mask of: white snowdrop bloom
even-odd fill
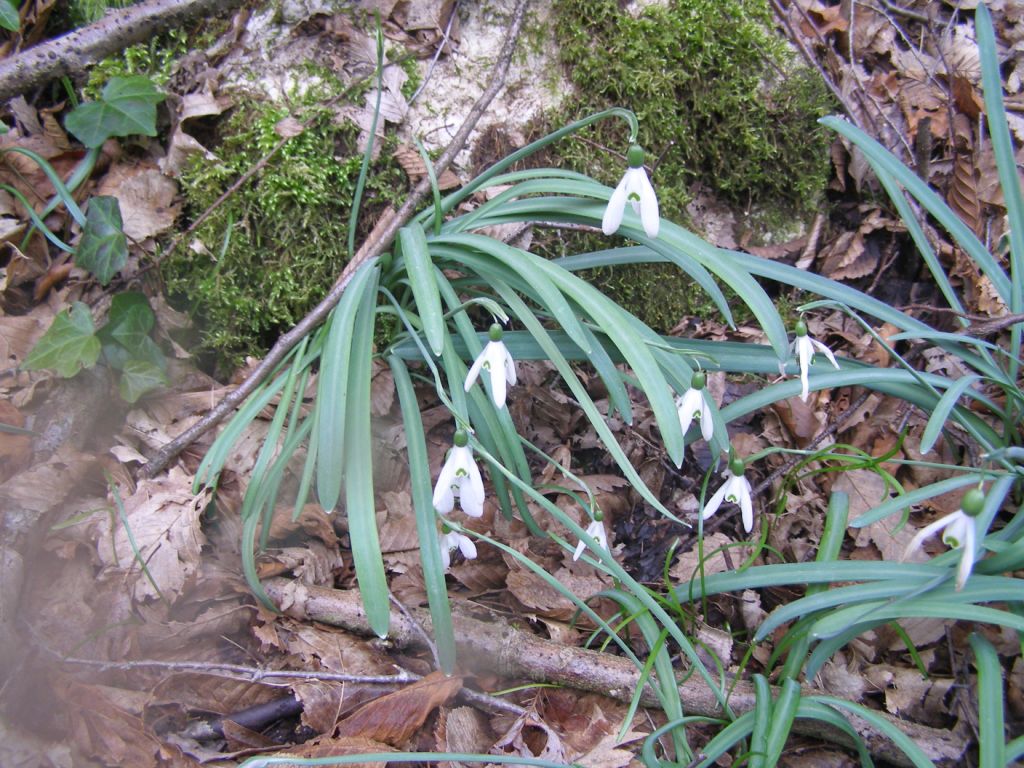
[[[489,328],[489,342],[477,357],[467,375],[463,389],[468,392],[482,371],[487,371],[490,379],[492,397],[496,407],[501,408],[506,404],[507,386],[515,386],[517,379],[514,360],[502,340],[502,330],[500,324],[494,323]]]
[[[587,535],[595,539],[599,547],[608,551],[608,541],[606,531],[602,520],[594,519],[588,526],[586,530]],[[576,548],[572,560],[577,561],[586,549],[588,545],[581,539]]]
[[[611,196],[602,221],[602,229],[605,235],[613,235],[619,228],[623,218],[626,203],[630,202],[635,213],[640,217],[645,233],[652,238],[657,237],[660,223],[658,201],[653,187],[644,168],[644,154],[642,148],[635,144],[630,146],[627,155],[628,168]]]
[[[816,352],[824,354],[836,369],[840,367],[831,350],[824,344],[811,338],[808,334],[806,323],[801,319],[797,321],[795,329],[796,337],[790,345],[790,351],[795,354],[799,362],[800,376],[802,386],[801,399],[806,402],[809,394],[809,367]]]
[[[455,498],[458,497],[462,510],[471,517],[481,517],[483,513],[484,489],[482,478],[473,456],[472,450],[468,445],[468,436],[464,430],[456,430],[454,437],[454,446],[448,455],[439,475],[433,494],[433,505],[440,514],[448,514],[453,510]]]
[[[702,515],[702,519],[707,520],[716,512],[724,501],[738,504],[741,508],[742,520],[745,531],[750,533],[753,527],[753,515],[752,490],[749,482],[745,477],[745,462],[737,457],[733,457],[722,475],[725,481],[706,503]]]
[[[442,563],[445,571],[449,570],[451,563],[451,552],[458,548],[467,560],[475,559],[477,556],[477,550],[474,542],[468,537],[461,533],[454,531],[449,531],[440,535],[440,544]]]
[[[961,548],[961,556],[956,578],[956,591],[962,590],[972,570],[975,561],[977,536],[975,519],[983,510],[985,499],[984,494],[979,488],[972,488],[965,493],[961,503],[961,508],[952,513],[941,518],[919,530],[907,546],[901,559],[905,560],[913,553],[921,550],[924,541],[941,530],[943,543],[952,548]]]
[[[685,437],[693,421],[700,421],[701,433],[705,441],[710,441],[713,435],[713,421],[707,398],[708,394],[705,388],[706,378],[704,372],[698,370],[692,375],[690,388],[682,395],[676,398],[676,405],[682,433]]]

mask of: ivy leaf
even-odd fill
[[[108,321],[100,333],[102,339],[115,341],[138,358],[145,356],[138,354],[154,325],[155,316],[145,295],[139,292],[130,291],[116,294],[112,300]]]
[[[127,403],[134,403],[145,394],[167,384],[167,378],[160,367],[148,361],[140,360],[130,360],[124,365],[119,386],[121,396]]]
[[[127,241],[122,228],[122,219],[117,198],[110,196],[98,196],[90,199],[84,230],[75,255],[75,263],[95,275],[102,285],[106,286],[117,272],[123,267],[127,259]]]
[[[17,32],[20,28],[20,16],[16,4],[10,0],[0,0],[0,27],[12,31]]]
[[[130,77],[114,77],[104,86],[100,100],[82,104],[69,113],[65,121],[65,127],[89,148],[99,147],[110,137],[136,135],[156,136],[156,105],[166,98],[147,77],[134,76]]]
[[[53,369],[66,379],[75,375],[84,367],[92,367],[99,357],[101,346],[100,340],[95,334],[95,329],[89,307],[81,302],[75,302],[68,313],[63,312],[57,315],[53,323],[28,355],[21,367],[26,370]]]

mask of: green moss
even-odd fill
[[[302,115],[273,104],[251,102],[235,111],[218,129],[217,162],[198,157],[182,175],[182,187],[191,217],[198,216],[280,140],[273,127],[283,118],[313,119],[310,127],[285,145],[252,180],[233,194],[196,232],[195,238],[207,248],[203,253],[182,249],[165,261],[161,268],[170,293],[195,312],[202,332],[202,349],[215,353],[219,361],[233,366],[245,355],[261,355],[282,331],[295,325],[327,292],[347,260],[348,219],[361,160],[357,147],[357,127],[335,124],[333,111],[310,105]],[[361,222],[363,229],[408,186],[406,179],[391,157],[393,146],[389,138],[368,177]],[[311,88],[305,98],[317,99],[319,89]]]
[[[118,54],[107,58],[98,63],[90,72],[84,92],[87,99],[97,99],[104,85],[113,77],[146,76],[159,86],[165,85],[170,79],[175,61],[189,51],[191,46],[199,46],[196,41],[189,41],[188,34],[182,29],[172,29],[145,42],[130,46]]]
[[[648,5],[637,17],[621,9],[617,0],[555,0],[554,25],[560,58],[567,76],[578,88],[570,104],[548,118],[551,127],[612,106],[630,107],[640,118],[640,143],[646,150],[664,219],[685,221],[690,187],[696,180],[711,188],[719,198],[746,211],[758,210],[754,228],[775,229],[813,209],[820,201],[829,173],[829,137],[815,121],[834,107],[817,74],[799,65],[782,38],[772,30],[772,15],[765,0],[671,0],[665,5]],[[618,268],[613,280],[607,274],[591,276],[600,286],[658,330],[668,330],[684,315],[705,313],[711,303],[673,268],[645,266]],[[606,121],[587,134],[559,143],[554,161],[614,185],[622,174],[627,137],[622,121]]]

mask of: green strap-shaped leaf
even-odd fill
[[[355,315],[347,380],[348,400],[343,437],[344,451],[345,503],[356,575],[363,604],[371,629],[382,638],[388,634],[390,617],[389,594],[382,558],[376,520],[372,459],[371,396],[371,369],[376,308],[376,289],[378,270],[373,268]]]
[[[435,356],[440,356],[443,348],[445,327],[438,287],[434,278],[435,273],[425,233],[421,225],[414,222],[399,231],[399,240],[417,309],[430,348]]]
[[[83,235],[75,253],[75,264],[91,272],[105,287],[127,261],[127,240],[123,230],[122,218],[117,198],[112,196],[98,196],[90,199]]]
[[[979,381],[981,377],[974,375],[966,375],[955,381],[942,395],[935,407],[922,434],[920,446],[921,455],[929,453],[937,440],[950,416],[950,412],[956,404],[962,394],[974,383]]]
[[[54,322],[31,351],[22,365],[25,370],[53,369],[66,379],[74,376],[84,367],[91,367],[97,362],[101,349],[101,342],[95,334],[95,327],[88,306],[81,302],[75,302],[67,313],[62,312],[55,317]]]
[[[1003,670],[996,651],[992,644],[981,635],[975,633],[970,636],[969,641],[974,654],[977,673],[978,725],[979,735],[979,768],[1004,768],[1007,764],[1005,757],[1005,721],[1003,683]]]
[[[344,447],[344,435],[348,394],[348,363],[351,350],[353,326],[357,309],[364,293],[368,290],[371,275],[375,274],[377,268],[369,262],[357,271],[331,315],[330,326],[322,354],[317,396],[321,410],[315,438],[317,455],[316,478],[317,495],[325,511],[332,512],[340,500]]]
[[[441,668],[446,674],[453,674],[456,657],[454,632],[439,543],[436,514],[432,501],[431,481],[421,414],[408,370],[402,361],[392,356],[389,361],[402,412],[409,466],[412,498],[420,544],[420,554],[435,643]]]

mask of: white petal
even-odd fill
[[[467,374],[464,386],[464,391],[468,392],[478,377],[483,365],[487,359],[487,354],[490,343],[480,352]]]
[[[640,215],[644,230],[649,237],[654,238],[658,237],[660,222],[658,201],[654,190],[643,168],[639,168],[640,176]]]
[[[741,507],[742,520],[745,531],[749,534],[752,530],[753,526],[752,488],[746,478],[741,476],[741,481],[739,502]]]
[[[443,568],[446,572],[450,568],[451,562],[450,550],[446,544],[442,541],[441,550],[441,557]]]
[[[517,375],[514,360],[503,343],[502,345],[504,354],[504,358],[503,362],[505,375],[506,380],[509,386],[515,386],[517,382]]]
[[[813,352],[810,340],[807,336],[799,336],[796,341],[796,350],[799,362],[800,376],[802,386],[801,399],[806,402],[809,394],[809,381],[808,374],[810,362]]]
[[[460,489],[460,502],[463,512],[472,517],[481,517],[483,513],[483,505],[485,494],[482,478],[476,463],[471,458],[467,468],[468,474]]]
[[[677,411],[681,429],[683,436],[685,437],[691,425],[695,413],[700,413],[699,391],[690,388],[681,397],[676,398]]]
[[[920,550],[924,541],[938,531],[943,529],[953,521],[956,513],[954,513],[943,517],[926,526],[918,531],[908,544],[903,553],[900,560],[905,560],[913,553]]]
[[[573,556],[573,561],[578,561],[580,557],[586,549],[586,544],[582,539],[578,543]]]
[[[458,536],[458,545],[461,552],[466,559],[476,559],[477,555],[477,549],[474,542],[467,536],[460,534]]]
[[[505,405],[507,390],[507,382],[504,362],[507,354],[504,345],[500,342],[490,342],[486,351],[488,359],[488,368],[491,386],[492,398],[495,405],[499,409]]]
[[[826,345],[819,341],[811,339],[811,343],[815,350],[825,355],[832,365],[837,369],[840,367],[833,353]]]
[[[975,559],[976,539],[976,524],[974,519],[965,515],[966,526],[964,527],[963,546],[957,575],[956,586],[957,591],[961,590],[965,584],[972,570]]]
[[[702,519],[706,520],[712,516],[718,510],[725,498],[729,484],[728,480],[711,497],[706,504],[702,513]]]
[[[588,535],[595,539],[599,546],[604,549],[608,550],[608,543],[606,531],[604,524],[599,521],[594,521],[588,526],[587,531]]]
[[[624,213],[625,206],[627,199],[627,181],[629,177],[628,172],[620,181],[610,198],[602,222],[602,230],[605,235],[612,235],[619,229]]]
[[[454,507],[454,495],[452,489],[457,469],[455,451],[458,449],[453,449],[442,468],[435,486],[432,503],[435,509],[442,514],[448,514]]]
[[[710,408],[706,399],[705,390],[701,390],[701,430],[702,436],[706,442],[710,442],[713,436],[713,420]]]

